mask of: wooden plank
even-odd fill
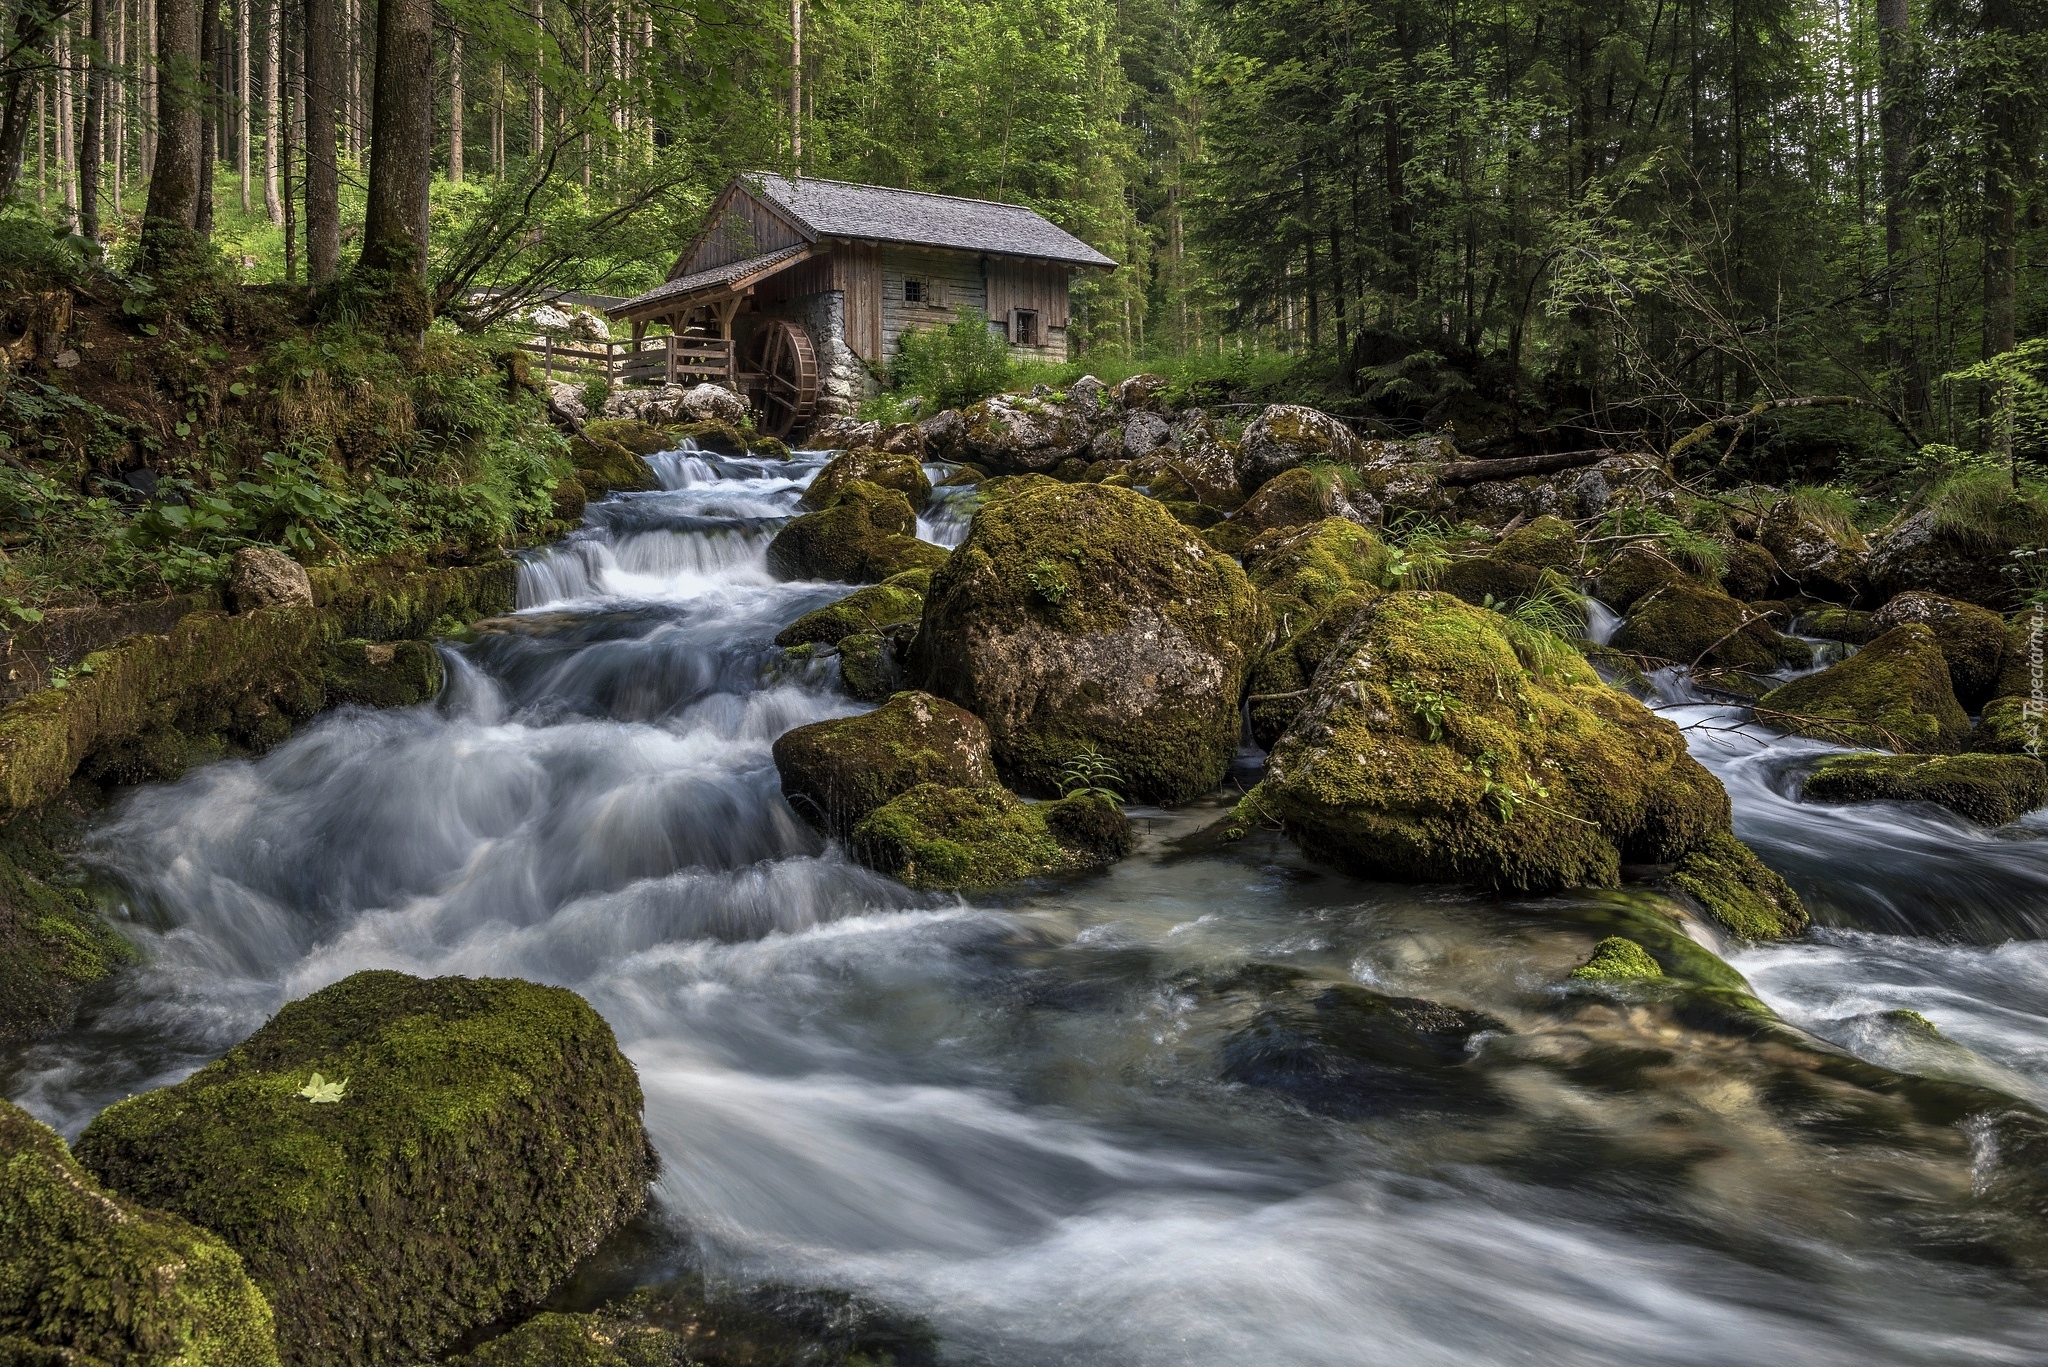
[[[882,360],[894,354],[900,337],[907,331],[945,325],[952,321],[961,307],[987,312],[991,304],[976,254],[919,249],[885,247],[880,250],[880,323],[879,350]],[[935,289],[936,300],[911,304],[904,299],[904,280],[916,279]]]

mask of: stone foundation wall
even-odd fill
[[[818,412],[820,418],[849,414],[880,389],[875,376],[845,340],[845,299],[843,291],[826,291],[761,306],[761,312],[797,321],[809,333],[816,351],[820,374]]]

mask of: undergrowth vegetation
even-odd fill
[[[537,534],[552,515],[554,489],[570,467],[519,352],[439,323],[418,340],[398,340],[333,308],[322,322],[302,292],[242,284],[217,255],[166,279],[126,271],[47,229],[12,217],[0,221],[0,283],[16,301],[70,293],[76,304],[68,356],[39,374],[0,370],[0,606],[18,620],[34,620],[49,607],[146,597],[220,582],[232,551],[249,544],[276,544],[309,564],[407,553],[438,564],[472,561]]]

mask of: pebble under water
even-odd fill
[[[2035,823],[1988,834],[1925,808],[1803,806],[1797,775],[1829,746],[1779,738],[1671,685],[1667,706],[1734,797],[1739,832],[1801,889],[1822,928],[1800,942],[1737,950],[1731,961],[1804,1037],[1751,1038],[1566,992],[1565,976],[1603,935],[1670,917],[1669,901],[1639,889],[1532,899],[1361,882],[1313,865],[1271,834],[1224,846],[1203,837],[1231,795],[1139,818],[1141,849],[1113,870],[970,899],[917,893],[855,866],[796,819],[780,796],[769,745],[788,727],[853,712],[827,662],[786,663],[771,637],[846,586],[773,581],[762,553],[822,457],[765,463],[684,452],[654,458],[664,490],[594,503],[579,534],[524,563],[520,613],[447,650],[450,683],[438,703],[402,711],[337,710],[256,762],[224,762],[131,794],[94,832],[84,858],[107,906],[147,958],[92,999],[73,1030],[33,1047],[6,1078],[8,1094],[73,1137],[110,1100],[182,1077],[255,1029],[282,1003],[365,968],[528,978],[575,988],[605,1013],[640,1072],[664,1169],[652,1215],[600,1256],[607,1288],[659,1282],[687,1265],[734,1285],[769,1281],[854,1290],[933,1326],[947,1361],[1000,1364],[2036,1363],[2048,1349],[2048,832]],[[1365,1063],[1348,1076],[1262,1071],[1243,1054],[1246,1026],[1294,1029],[1317,992],[1344,982],[1483,1012],[1492,1024],[1440,1056]],[[946,488],[920,531],[949,543],[964,535],[969,491]],[[1948,1038],[1930,1043],[1885,1014],[1918,1010]]]

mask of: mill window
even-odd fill
[[[1012,331],[1012,343],[1018,346],[1037,346],[1041,344],[1038,325],[1039,315],[1035,310],[1015,310]]]
[[[924,282],[919,280],[905,279],[903,286],[905,303],[921,303],[927,300],[927,288]]]

